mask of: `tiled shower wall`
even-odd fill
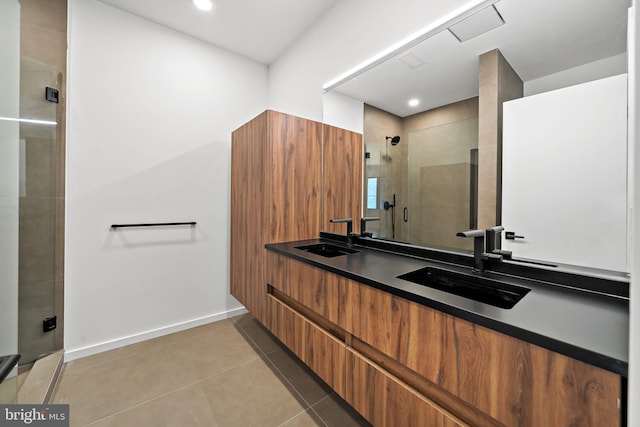
[[[46,354],[62,347],[64,278],[65,134],[65,103],[67,7],[66,0],[21,0],[21,28],[20,117],[58,122],[56,126],[20,123],[20,163],[19,295],[18,346],[22,356],[21,364],[27,364]],[[42,326],[43,318],[57,315],[57,329],[45,333]],[[45,100],[45,87],[59,89],[59,104]]]

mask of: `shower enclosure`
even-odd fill
[[[455,236],[458,231],[477,228],[478,184],[478,114],[477,97],[403,118],[365,104],[365,162],[366,184],[364,190],[365,216],[379,217],[380,221],[367,226],[367,231],[374,233],[374,237],[448,250],[472,250],[472,242]],[[395,140],[395,144],[390,144],[389,140]]]
[[[0,100],[0,261],[0,355],[20,353],[20,365],[27,368],[37,359],[62,347],[64,260],[64,165],[65,155],[64,132],[64,103],[66,64],[66,0],[52,0],[45,3],[35,0],[3,0],[0,5],[0,88],[3,96]],[[9,402],[16,389],[14,370],[0,387],[0,402]]]

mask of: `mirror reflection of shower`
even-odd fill
[[[387,161],[391,161],[393,159],[392,158],[389,154],[389,142],[390,140],[392,146],[395,146],[399,144],[400,140],[400,136],[397,135],[392,137],[388,136],[385,137],[386,141],[386,150],[385,154],[381,156],[383,160]]]
[[[393,197],[393,203],[388,202],[390,201],[385,201],[383,205],[384,210],[386,211],[391,210],[391,221],[392,235],[392,239],[396,239],[395,232],[395,220],[396,214],[395,216],[396,200],[396,195],[394,192]],[[399,141],[399,136],[398,139]]]

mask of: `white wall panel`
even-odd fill
[[[505,241],[505,249],[512,250],[515,256],[627,272],[627,74],[607,78],[504,103],[503,146],[503,224],[506,228],[526,237],[515,241]]]
[[[94,0],[74,0],[70,2],[70,43],[68,95],[67,192],[65,315],[65,347],[70,359],[220,318],[243,308],[229,293],[229,227],[230,145],[231,131],[266,108],[267,70],[264,66],[121,11]],[[176,221],[197,221],[197,227],[109,230],[112,223],[172,222]]]

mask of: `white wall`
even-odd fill
[[[517,240],[504,240],[503,247],[519,257],[619,271],[629,271],[627,260],[627,74],[614,76],[514,100],[504,103],[503,124],[502,219],[509,229],[525,237]]]
[[[264,66],[92,0],[70,0],[69,5],[69,42],[66,251],[65,256],[65,346],[68,360],[228,316],[243,309],[229,294],[229,231],[230,145],[231,131],[266,108],[267,70]],[[197,221],[197,227],[110,230],[110,224],[185,221]]]
[[[18,353],[18,281],[19,177],[19,127],[17,122],[0,120],[0,356]],[[0,4],[0,94],[0,117],[19,118],[20,62],[20,6],[17,0],[3,0]]]
[[[463,0],[439,1],[426,2],[419,0],[343,0],[335,3],[333,7],[292,46],[269,67],[269,108],[279,111],[319,121],[323,120],[322,99],[322,85],[333,78],[368,59],[379,52],[423,28],[468,2]]]
[[[524,82],[524,97],[540,93],[549,91],[604,78],[627,73],[627,56],[625,53],[589,63],[536,79]]]

